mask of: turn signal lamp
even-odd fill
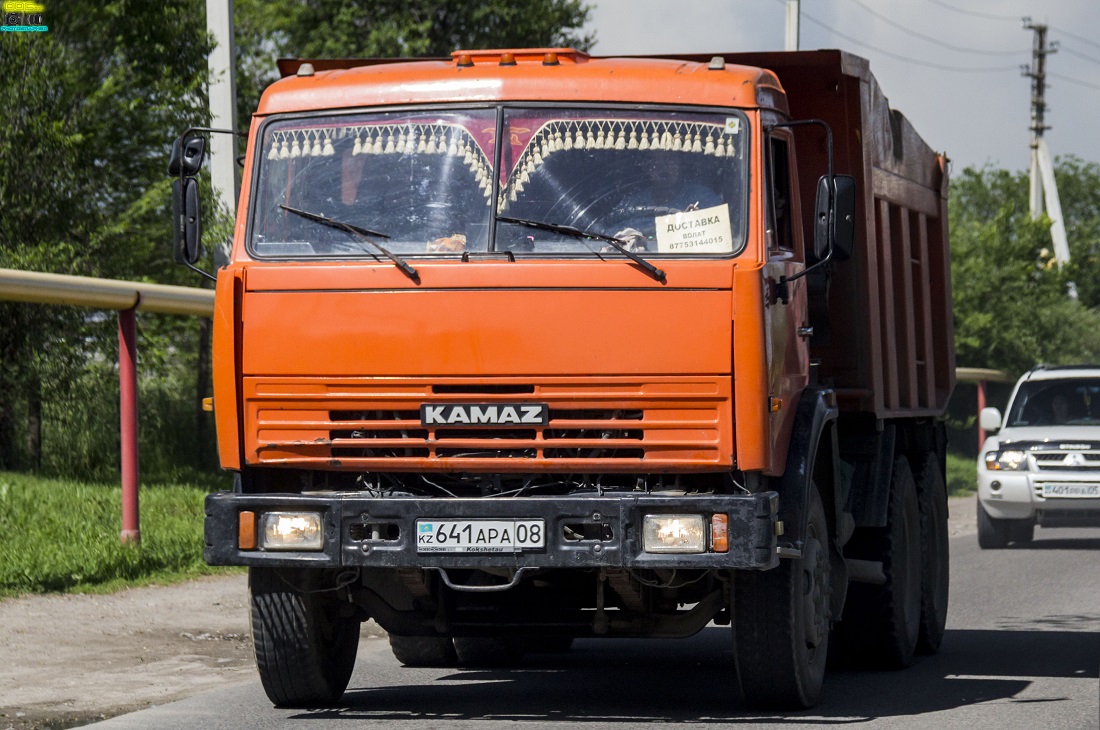
[[[240,550],[252,550],[257,547],[256,530],[256,516],[254,512],[250,511],[243,511],[239,513],[238,546]]]
[[[682,515],[645,515],[643,522],[643,551],[650,553],[702,553],[706,551],[706,531],[703,515]]]
[[[261,515],[260,548],[266,550],[320,551],[323,547],[323,535],[321,514],[313,512],[296,513],[290,512],[271,512]]]
[[[727,553],[729,550],[729,518],[727,514],[721,513],[711,515],[711,550],[716,553]]]

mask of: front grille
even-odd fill
[[[640,428],[616,428],[626,422],[636,427],[645,415],[642,410],[584,409],[553,408],[550,412],[550,425],[538,428],[466,428],[440,427],[432,429],[414,428],[395,429],[383,421],[381,425],[364,421],[362,427],[352,430],[335,430],[330,432],[332,440],[389,439],[422,440],[436,445],[425,450],[417,449],[419,455],[442,458],[539,459],[644,458],[645,450],[636,443],[623,445],[620,441],[642,442],[645,432]],[[419,412],[394,412],[394,420],[410,421],[414,418],[419,426]],[[345,411],[333,411],[330,415],[336,421],[355,415]],[[389,456],[401,456],[400,449],[390,451]],[[455,393],[470,394],[467,390],[455,389]]]
[[[542,468],[555,472],[587,467],[619,472],[641,468],[645,464],[701,469],[732,466],[732,402],[728,379],[692,377],[645,380],[611,379],[600,382],[577,378],[538,382],[470,383],[433,383],[422,380],[356,381],[323,384],[247,379],[245,390],[246,447],[251,463],[312,465],[317,468],[412,471],[421,469],[521,471]],[[547,403],[549,423],[517,426],[422,426],[420,406],[475,402],[488,404]]]
[[[1041,472],[1075,472],[1100,470],[1100,451],[1059,451],[1055,452],[1048,451],[1044,452],[1034,452],[1032,456],[1037,470]]]

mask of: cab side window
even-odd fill
[[[794,250],[791,215],[791,183],[788,139],[776,136],[770,136],[767,145],[766,167],[768,243],[769,248],[790,251]]]

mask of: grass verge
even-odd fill
[[[203,502],[208,490],[194,485],[142,485],[140,495],[141,543],[124,545],[119,542],[121,527],[121,488],[115,485],[81,483],[0,471],[0,596],[50,592],[107,592],[128,586],[174,582],[202,575],[227,573],[238,569],[208,567],[203,560]]]
[[[947,488],[949,496],[964,496],[975,493],[977,489],[977,463],[973,457],[965,457],[954,454],[948,452],[946,460],[946,476]]]

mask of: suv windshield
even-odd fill
[[[1081,425],[1094,426],[1100,424],[1100,378],[1066,378],[1068,379],[1031,381],[1021,384],[1009,412],[1006,426],[1013,427],[1048,425]]]
[[[618,255],[609,242],[552,231],[553,226],[567,226],[621,241],[624,248],[645,255],[731,255],[742,250],[745,234],[747,171],[747,123],[739,113],[716,114],[645,110],[506,107],[500,116],[497,108],[391,112],[273,121],[264,126],[250,240],[250,252],[263,257],[379,257],[378,251],[338,226],[317,224],[320,217],[387,236],[376,240],[399,257],[460,255],[465,252],[504,251],[517,255]],[[496,215],[528,223],[499,221],[494,228],[492,199],[496,192]]]

